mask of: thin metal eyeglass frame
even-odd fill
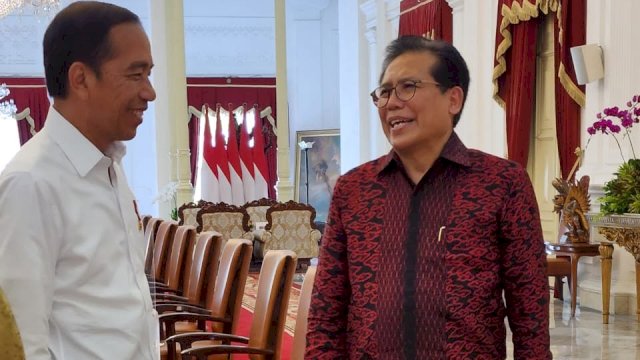
[[[380,98],[375,94],[377,90],[381,88],[381,87],[376,88],[369,94],[372,98],[374,105],[379,108],[384,108],[388,103],[391,96],[394,91],[396,96],[400,101],[406,102],[411,100],[415,95],[417,88],[420,88],[415,85],[422,84],[429,84],[434,85],[438,87],[442,87],[441,84],[434,81],[426,80],[407,80],[396,83],[396,85],[388,89],[389,91],[389,97],[385,98]],[[408,81],[414,82],[414,91],[412,95],[407,99],[403,99],[399,97],[396,89],[398,85]],[[385,103],[379,106],[381,99],[386,99]]]

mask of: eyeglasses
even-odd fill
[[[380,86],[370,93],[374,104],[379,108],[383,108],[387,105],[393,91],[395,91],[396,97],[400,100],[404,102],[411,100],[414,96],[417,88],[422,87],[417,84],[430,84],[441,87],[441,84],[432,81],[424,80],[407,80],[397,83],[394,87]]]

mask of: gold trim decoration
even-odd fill
[[[557,75],[561,84],[567,93],[580,107],[584,107],[586,102],[586,97],[584,92],[580,89],[567,72],[562,59],[560,59],[558,71]],[[559,29],[558,41],[561,47],[563,43],[563,34],[564,30],[561,19],[562,17],[562,8],[559,4],[556,13],[557,21]]]
[[[608,240],[614,242],[623,247],[634,256],[636,262],[640,262],[640,229],[600,227],[598,230],[600,234],[604,236]]]
[[[498,94],[499,90],[498,79],[506,72],[507,66],[504,56],[509,48],[512,46],[512,36],[508,26],[539,17],[540,10],[545,16],[549,11],[556,12],[559,6],[559,0],[535,0],[535,3],[532,3],[527,0],[522,0],[522,4],[518,0],[514,0],[510,7],[505,4],[502,5],[501,10],[502,17],[499,31],[503,38],[496,50],[496,60],[498,64],[494,67],[492,79],[494,87],[493,90],[493,98],[501,107],[505,108],[505,102]]]
[[[584,107],[586,102],[586,98],[585,93],[580,90],[580,89],[574,82],[566,71],[565,66],[561,60],[558,71],[558,77],[562,86],[569,95],[580,107]]]
[[[591,214],[586,214],[593,227],[598,228],[598,232],[604,236],[609,241],[615,243],[624,248],[634,256],[636,262],[640,262],[640,215],[636,214],[613,215]]]

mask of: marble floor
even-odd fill
[[[570,318],[570,303],[554,299],[550,306],[550,328],[551,348],[554,359],[615,360],[640,360],[640,324],[637,320],[635,315],[610,315],[609,324],[602,324],[601,312],[588,309],[577,309],[575,318]],[[509,337],[507,344],[508,350],[508,359],[513,359],[511,341]]]

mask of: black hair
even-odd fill
[[[81,62],[89,66],[99,77],[101,65],[107,60],[114,56],[109,37],[110,30],[117,25],[128,23],[140,24],[140,18],[130,10],[111,4],[94,1],[83,1],[73,3],[59,12],[48,26],[43,38],[43,50],[44,66],[47,88],[50,96],[66,98],[68,94],[68,74],[70,66],[75,62]]]
[[[442,92],[455,86],[460,86],[463,91],[463,102],[459,113],[454,116],[453,125],[455,127],[459,120],[466,101],[469,84],[470,80],[468,68],[465,61],[456,48],[450,43],[440,40],[432,40],[424,37],[411,35],[409,36],[401,36],[391,42],[387,47],[379,81],[380,83],[390,63],[399,56],[411,52],[426,52],[432,54],[437,58],[437,63],[429,70],[435,81],[440,84],[440,88]]]

